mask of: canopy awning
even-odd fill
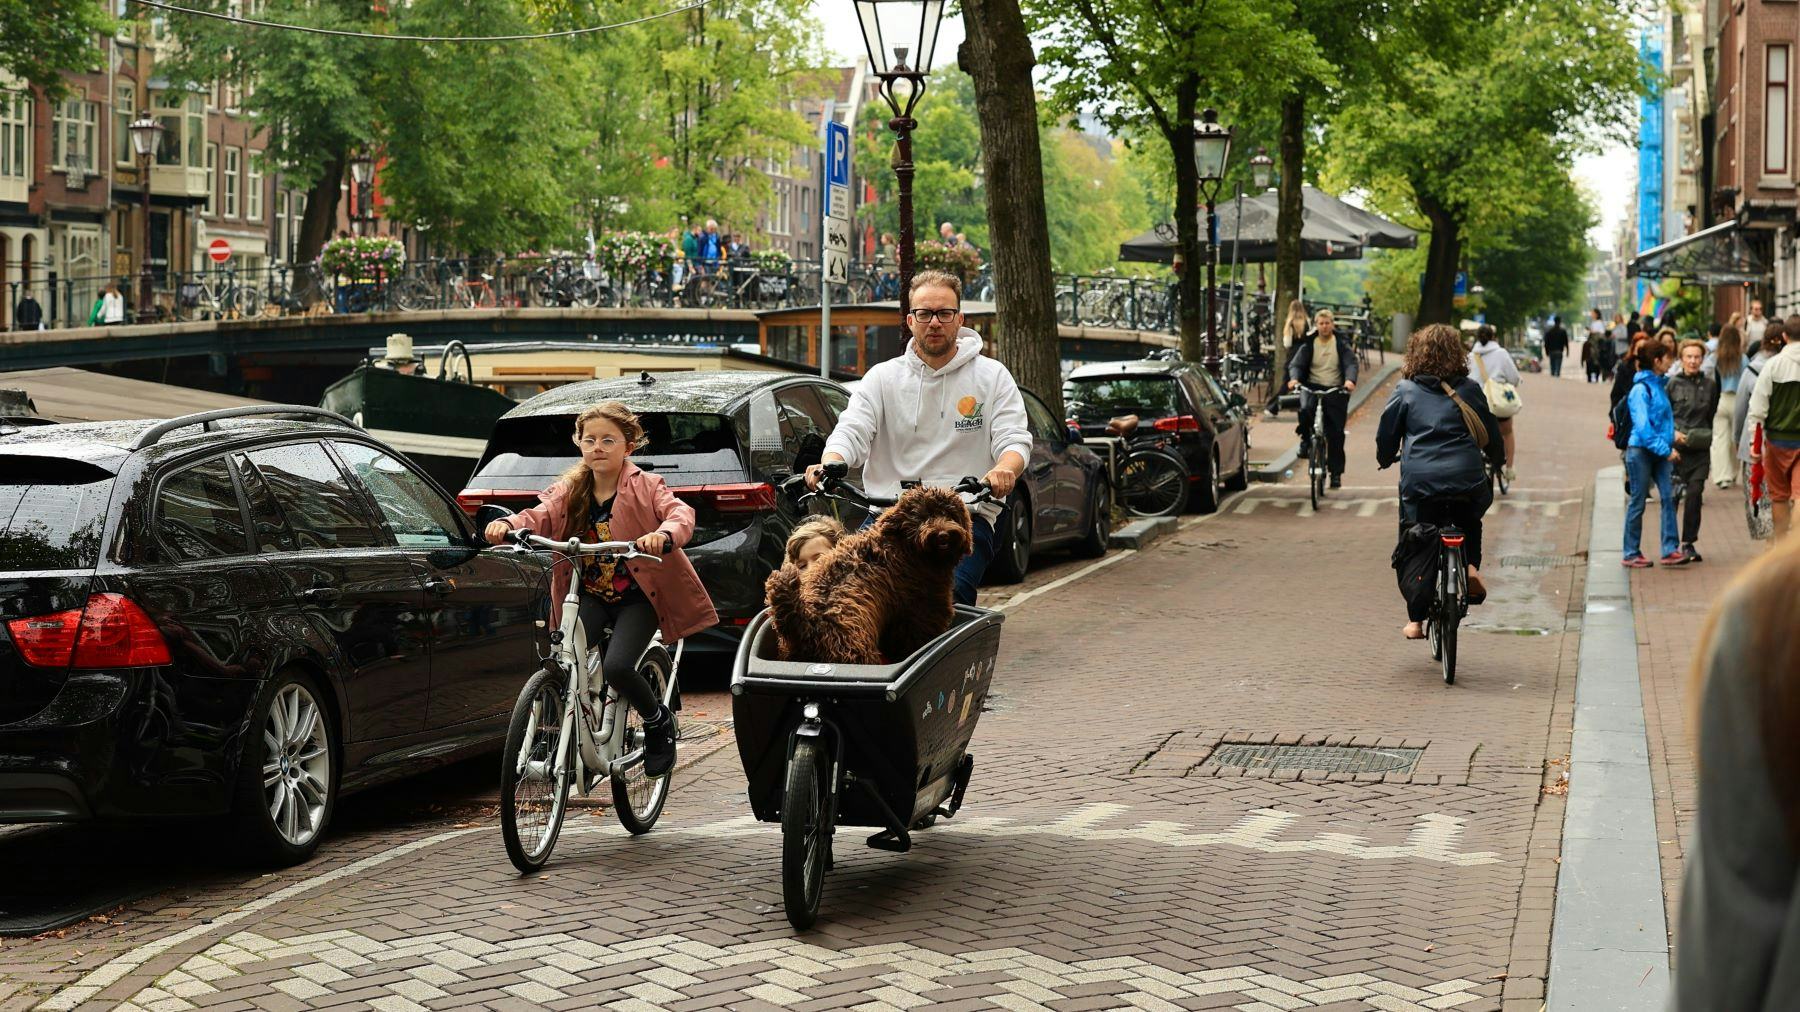
[[[1218,217],[1219,260],[1253,263],[1275,261],[1277,209],[1271,194],[1228,199],[1216,205]],[[1360,235],[1316,208],[1304,207],[1301,240],[1301,260],[1312,261],[1361,258],[1363,246]],[[1171,263],[1178,243],[1173,223],[1164,223],[1120,245],[1121,261]],[[1202,209],[1199,220],[1204,247],[1205,216]]]
[[[1628,265],[1627,276],[1650,278],[1673,278],[1703,286],[1761,283],[1769,276],[1769,269],[1743,239],[1742,229],[1737,221],[1730,220],[1639,253]]]

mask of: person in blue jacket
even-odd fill
[[[1661,521],[1661,561],[1666,565],[1679,565],[1689,561],[1680,551],[1676,518],[1677,506],[1672,490],[1673,464],[1680,460],[1672,407],[1665,388],[1666,374],[1674,360],[1673,346],[1653,338],[1638,344],[1634,352],[1636,368],[1627,400],[1632,425],[1625,457],[1631,493],[1624,526],[1622,566],[1644,569],[1654,564],[1639,550],[1650,483],[1656,483]]]

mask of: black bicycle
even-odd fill
[[[1327,436],[1324,405],[1326,396],[1343,395],[1349,392],[1343,388],[1335,386],[1327,389],[1313,390],[1313,421],[1308,456],[1308,471],[1311,505],[1316,513],[1320,499],[1324,496],[1329,476],[1329,440]]]
[[[1451,525],[1439,528],[1441,548],[1432,609],[1426,620],[1426,630],[1434,658],[1440,662],[1445,683],[1454,685],[1457,654],[1457,638],[1459,622],[1467,615],[1469,605],[1467,571],[1463,550],[1465,534]]]
[[[1497,466],[1490,459],[1487,463],[1488,476],[1491,488],[1499,495],[1505,495],[1509,493],[1510,483],[1506,475],[1506,470],[1503,465]]]

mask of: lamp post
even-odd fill
[[[154,282],[149,263],[150,253],[150,184],[151,162],[157,149],[164,127],[145,110],[128,128],[134,149],[140,164],[139,177],[142,195],[142,246],[139,260],[140,268],[140,285],[137,316],[139,323],[153,322],[155,318],[153,286]]]
[[[1218,352],[1215,303],[1216,291],[1216,252],[1218,240],[1218,225],[1215,202],[1228,162],[1232,131],[1218,123],[1216,110],[1208,108],[1195,125],[1195,159],[1199,185],[1205,199],[1208,241],[1206,265],[1206,331],[1207,347],[1204,365],[1216,378],[1220,375],[1221,364]]]
[[[372,182],[375,161],[366,149],[359,149],[350,160],[350,171],[355,188],[357,235],[367,235],[374,217],[371,212]]]
[[[911,134],[918,125],[912,114],[923,93],[932,62],[945,0],[854,0],[871,69],[880,82],[880,92],[894,114],[888,125],[898,138],[892,164],[897,180],[898,216],[899,299],[902,313],[902,334],[905,330],[910,307],[910,288],[914,270],[915,241],[912,196],[913,165]]]

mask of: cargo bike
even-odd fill
[[[824,875],[833,866],[833,838],[838,827],[867,827],[879,830],[865,840],[869,847],[900,853],[910,850],[912,833],[957,814],[974,766],[967,749],[992,684],[1004,618],[1000,613],[958,604],[950,628],[907,657],[879,666],[777,659],[776,636],[766,609],[750,622],[737,654],[730,688],[738,747],[756,820],[781,824],[783,901],[787,918],[797,929],[810,927],[818,916]],[[834,499],[874,513],[892,502],[871,498],[843,479],[842,465],[830,465],[820,491],[797,497]],[[970,477],[955,487],[970,503],[992,501],[985,485]]]

